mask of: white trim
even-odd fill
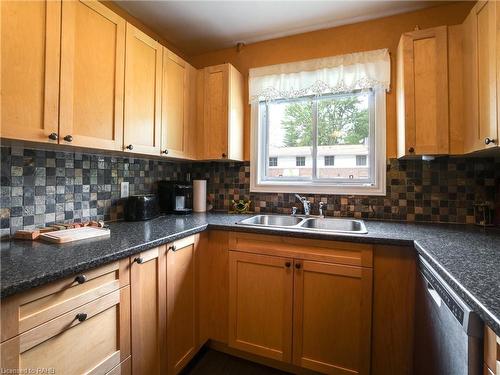
[[[330,184],[316,183],[309,181],[263,181],[258,166],[262,166],[264,155],[259,155],[259,144],[262,139],[262,135],[259,111],[259,103],[254,101],[251,105],[250,160],[250,192],[284,193],[325,194],[364,195],[386,195],[386,92],[380,89],[375,91],[375,137],[374,148],[375,166],[374,170],[375,176],[375,185],[365,185],[357,184],[353,185],[343,184],[338,184],[334,185]]]

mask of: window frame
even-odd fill
[[[288,178],[284,177],[273,178],[265,175],[262,171],[266,171],[269,149],[266,144],[269,130],[266,125],[267,107],[261,102],[251,102],[251,140],[250,191],[255,192],[279,192],[325,194],[375,195],[386,195],[386,95],[384,90],[373,90],[373,101],[371,117],[373,118],[373,134],[370,138],[370,147],[373,157],[368,158],[373,178],[370,182],[348,179],[316,179],[307,177],[303,178],[297,177]],[[316,172],[317,153],[312,152],[313,176]],[[317,141],[317,124],[313,124],[314,131],[313,142],[315,148]],[[353,93],[331,94],[333,96],[345,96]],[[308,97],[302,97],[295,100],[303,100]],[[331,96],[323,95],[319,99]],[[282,99],[288,102],[292,100]],[[318,103],[317,99],[314,103]]]

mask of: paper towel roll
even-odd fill
[[[207,190],[207,180],[193,180],[193,208],[194,212],[206,212]]]

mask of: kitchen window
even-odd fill
[[[346,194],[385,194],[385,95],[390,77],[388,50],[378,50],[371,53],[352,54],[314,62],[313,67],[324,67],[316,71],[303,71],[311,61],[251,69],[249,86],[252,109],[251,190],[259,192],[280,192]],[[376,74],[380,72],[382,82],[367,76]],[[270,162],[275,158],[280,160],[279,168]],[[340,64],[361,62],[354,67]],[[364,76],[362,65],[363,61],[367,64]]]

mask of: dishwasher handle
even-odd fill
[[[438,293],[432,285],[427,279],[426,281],[426,289],[429,294],[438,307],[441,307],[442,303],[442,300]]]

